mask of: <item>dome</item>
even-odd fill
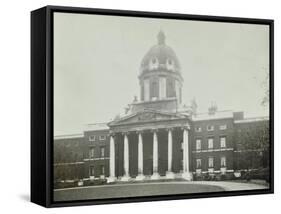
[[[161,30],[158,34],[158,44],[151,47],[149,51],[147,52],[142,60],[141,65],[141,73],[146,72],[153,71],[151,70],[165,69],[169,71],[176,72],[180,73],[180,64],[178,59],[173,49],[165,44],[165,34]]]

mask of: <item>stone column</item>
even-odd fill
[[[121,177],[121,181],[129,181],[130,177],[129,176],[129,145],[128,138],[127,134],[129,133],[124,133],[124,174],[122,178]]]
[[[109,177],[107,181],[108,183],[116,181],[115,172],[115,141],[114,136],[112,133],[110,136],[110,161],[109,159],[110,163],[110,173]]]
[[[160,178],[158,171],[158,143],[157,130],[154,130],[153,133],[153,173],[151,177],[151,179],[155,180]]]
[[[192,175],[189,170],[189,127],[184,127],[183,130],[183,167],[183,172],[182,177],[186,180],[192,180]]]
[[[143,174],[143,147],[142,132],[137,132],[138,136],[138,177],[137,175],[136,180],[143,180],[145,178]]]
[[[172,131],[172,129],[167,129],[168,133],[168,171],[166,173],[166,178],[171,179],[173,179],[175,177],[173,172],[172,171],[172,155],[173,149],[172,151],[173,146]]]

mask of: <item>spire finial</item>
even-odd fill
[[[161,30],[160,30],[157,37],[158,37],[158,44],[160,45],[165,44],[165,35],[163,31]]]

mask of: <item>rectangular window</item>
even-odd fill
[[[226,146],[226,137],[220,137],[220,146],[221,148],[225,148]]]
[[[225,123],[224,125],[220,125],[219,128],[221,130],[226,130],[227,129],[227,125]]]
[[[221,158],[221,167],[226,167],[226,157],[224,156],[222,157]]]
[[[196,159],[196,168],[201,168],[201,159]]]
[[[196,139],[196,150],[201,150],[201,139]]]
[[[100,135],[99,138],[99,140],[105,140],[106,138],[106,136],[104,135]]]
[[[208,149],[213,149],[213,138],[208,138]]]
[[[197,132],[201,132],[202,130],[202,128],[200,126],[196,126],[198,127],[195,127],[195,131]]]
[[[100,156],[103,157],[105,156],[105,147],[101,147],[100,150]]]
[[[209,168],[213,168],[214,166],[214,158],[213,157],[209,157],[208,162],[208,166]]]
[[[90,176],[94,176],[95,175],[94,172],[94,166],[90,166],[89,172]]]
[[[89,154],[89,158],[94,158],[94,153],[95,149],[92,147],[90,147]]]
[[[89,141],[95,141],[95,135],[91,135],[90,137],[89,135]]]
[[[214,131],[214,126],[212,125],[208,125],[207,127],[207,131]]]
[[[105,168],[102,164],[101,169],[101,175],[104,175],[105,173]]]

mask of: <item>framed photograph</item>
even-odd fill
[[[164,200],[273,193],[273,36],[273,20],[147,12],[48,6],[31,12],[31,201],[46,207]]]

